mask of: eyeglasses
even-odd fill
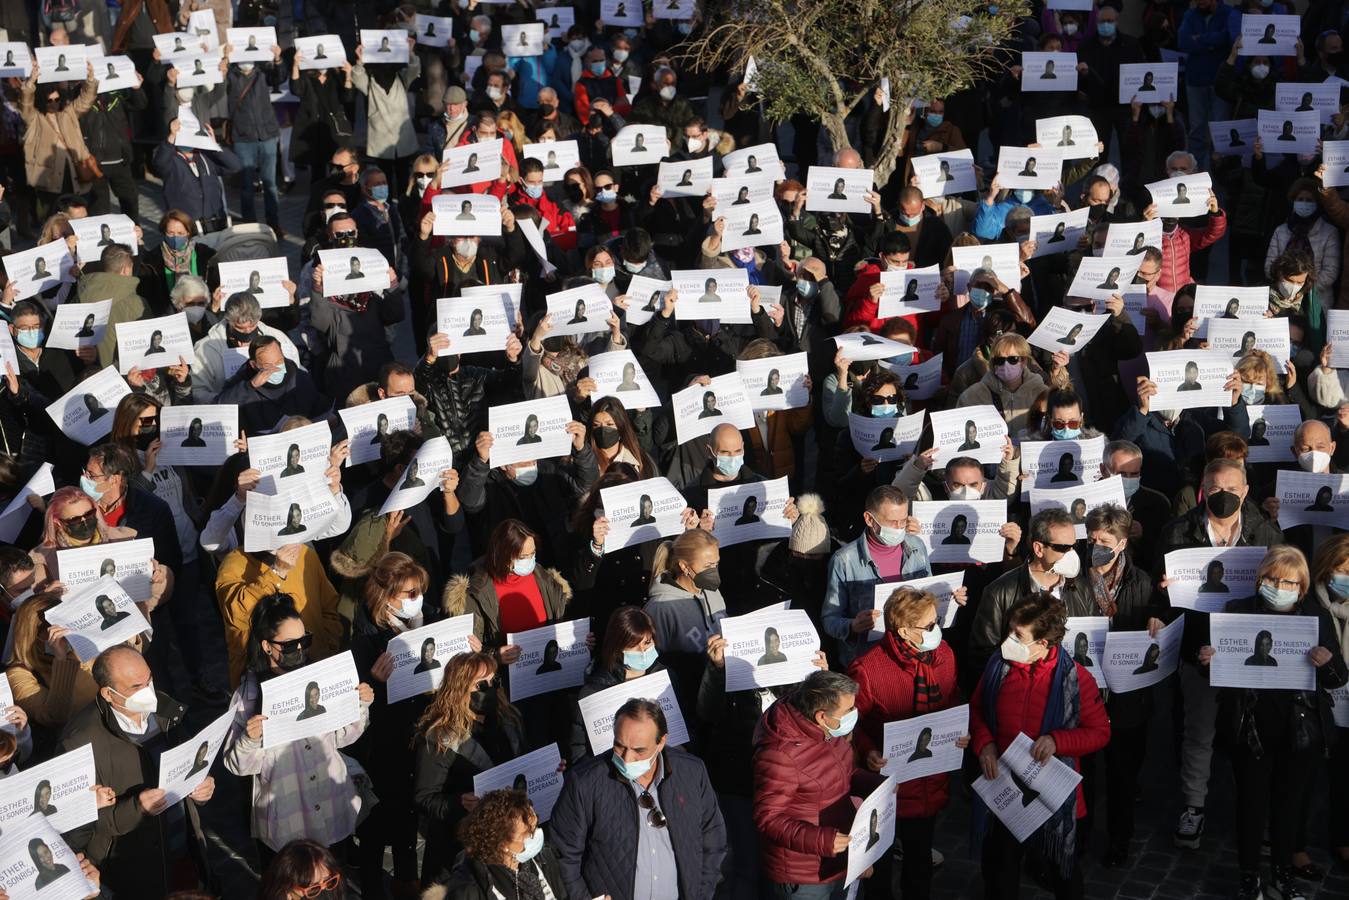
[[[991,358],[991,364],[995,366],[1004,365],[1013,365],[1017,364],[1021,361],[1021,357],[1018,355],[1012,355],[1010,356],[1000,356]]]
[[[329,877],[318,883],[302,886],[295,886],[291,890],[292,895],[309,900],[314,900],[326,892],[334,890],[342,884],[342,876],[340,871],[332,873]]]
[[[283,652],[291,652],[297,649],[309,649],[312,643],[313,637],[311,633],[306,632],[301,637],[286,641],[268,641],[272,644],[277,647]]]
[[[1060,553],[1066,554],[1074,549],[1074,544],[1070,543],[1048,543],[1044,545]]]
[[[70,518],[64,518],[60,520],[62,526],[68,529],[96,522],[96,512],[92,510],[82,515]]]
[[[1061,419],[1052,419],[1052,427],[1058,429],[1076,429],[1081,427],[1082,423],[1082,419],[1071,419],[1067,420]]]
[[[94,481],[100,481],[112,476],[108,473],[96,473],[89,471],[87,468],[82,470],[82,474],[86,477]]]
[[[651,795],[649,791],[644,790],[639,798],[639,806],[643,809],[648,811],[647,820],[650,825],[655,828],[664,828],[667,824],[667,820],[663,813],[656,806],[655,800]]]
[[[1276,588],[1288,590],[1300,591],[1302,587],[1302,583],[1296,580],[1282,579],[1278,579],[1271,577],[1264,577],[1261,582],[1274,585]]]

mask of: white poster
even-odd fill
[[[963,193],[976,190],[977,182],[972,151],[966,149],[920,155],[910,158],[924,198],[928,198]]]
[[[334,34],[294,37],[295,57],[300,71],[340,68],[347,64],[344,46],[340,38]]]
[[[1349,185],[1349,140],[1322,141],[1322,161],[1325,167],[1322,182],[1325,187],[1341,187]]]
[[[442,355],[502,351],[515,326],[514,307],[506,292],[497,290],[480,291],[476,287],[473,294],[452,298],[439,298],[436,302],[437,315],[435,331],[450,338],[450,344]]]
[[[709,187],[716,202],[717,214],[725,214],[731,207],[748,205],[773,200],[775,184],[771,177],[760,174],[717,178],[713,179]]]
[[[1194,336],[1199,339],[1207,338],[1208,319],[1263,319],[1268,308],[1269,288],[1263,285],[1250,287],[1229,286],[1197,285],[1194,298],[1193,317],[1202,320]]]
[[[810,405],[810,392],[806,384],[808,377],[808,360],[805,352],[752,360],[737,360],[736,371],[744,383],[751,407],[754,411],[791,409]]]
[[[154,548],[152,539],[141,538],[67,549],[56,550],[58,576],[72,594],[78,589],[99,584],[105,576],[112,576],[134,601],[141,602],[150,599]]]
[[[608,319],[613,313],[613,305],[604,288],[597,283],[592,282],[577,287],[550,294],[546,297],[547,311],[551,318],[550,337],[586,335],[609,331]]]
[[[754,428],[754,416],[746,387],[738,374],[733,373],[712,378],[709,385],[695,384],[672,395],[671,402],[674,411],[678,443],[682,443],[710,433],[723,423],[731,424],[738,429]]]
[[[997,760],[998,776],[991,780],[980,774],[972,785],[975,791],[1019,843],[1024,843],[1044,822],[1067,802],[1072,802],[1081,777],[1073,768],[1055,756],[1050,756],[1044,763],[1037,762],[1031,754],[1033,743],[1027,735],[1021,732]]]
[[[47,407],[47,414],[62,432],[76,442],[91,446],[110,433],[114,412],[122,397],[132,392],[123,377],[110,367],[100,370],[94,375],[77,384],[67,393]]]
[[[1096,146],[1100,139],[1090,118],[1079,115],[1065,115],[1036,120],[1036,142],[1043,146],[1057,150],[1064,160],[1094,158],[1098,155]]]
[[[784,228],[782,216],[775,201],[770,199],[759,203],[737,206],[733,205],[718,211],[718,215],[724,217],[724,229],[722,237],[722,252],[729,252],[746,247],[767,246],[777,247],[783,240]]]
[[[32,67],[32,55],[28,46],[23,42],[0,42],[0,77],[26,79],[31,75]]]
[[[82,82],[88,77],[89,46],[70,44],[57,46],[41,46],[33,48],[39,70],[37,84],[44,84],[70,82]]]
[[[391,283],[389,263],[378,249],[356,247],[352,248],[323,249],[318,251],[320,263],[323,267],[323,297],[345,296],[369,292],[381,293],[390,289]]]
[[[1021,284],[1021,267],[1018,243],[1006,243],[951,247],[951,251],[955,270],[953,289],[956,294],[965,293],[969,279],[978,268],[992,271],[1005,284],[1016,290]]]
[[[556,742],[499,765],[473,775],[473,793],[480,798],[493,790],[512,789],[526,792],[540,823],[547,822],[564,784],[561,755]]]
[[[1324,126],[1330,124],[1332,116],[1339,111],[1340,85],[1333,82],[1315,83],[1303,83],[1281,82],[1276,85],[1275,111],[1293,111],[1298,112],[1317,111],[1320,116],[1320,124]]]
[[[82,265],[99,260],[104,249],[119,243],[132,251],[133,255],[138,254],[138,244],[135,231],[135,223],[128,217],[119,213],[70,220],[70,225],[75,234],[77,243],[77,254]]]
[[[1061,307],[1052,307],[1027,340],[1031,345],[1045,350],[1052,354],[1060,351],[1071,355],[1085,348],[1110,318],[1108,314],[1095,315],[1078,312]]]
[[[1146,62],[1144,63],[1124,63],[1119,66],[1119,88],[1118,103],[1129,105],[1135,97],[1144,104],[1157,104],[1175,100],[1179,97],[1178,84],[1179,78],[1178,63],[1160,63]]]
[[[406,30],[402,29],[385,30],[381,29],[361,29],[359,35],[362,54],[361,64],[365,65],[378,64],[407,64],[410,58],[409,36]],[[511,26],[503,26],[503,30]],[[513,53],[511,55],[526,55]]]
[[[244,550],[250,553],[275,551],[284,546],[311,541],[324,534],[339,511],[339,504],[326,483],[311,480],[284,486],[278,494],[270,495],[251,490],[246,496],[244,515]]]
[[[301,480],[319,480],[326,484],[326,476],[332,444],[331,426],[325,421],[274,434],[250,436],[248,440],[249,466],[262,474],[258,489],[265,493],[275,493],[292,479]]]
[[[930,412],[933,435],[933,446],[939,449],[933,464],[941,467],[957,456],[969,456],[984,464],[999,463],[1002,458],[1004,445],[1009,434],[1006,421],[993,405],[983,405]]]
[[[1334,369],[1349,368],[1349,310],[1326,310],[1327,326],[1326,342],[1332,345],[1330,364]]]
[[[667,720],[667,742],[669,746],[682,746],[688,742],[689,735],[671,683],[668,670],[661,670],[613,686],[577,700],[593,755],[602,755],[611,751],[613,746],[613,722],[616,712],[628,699],[641,698],[659,702]]]
[[[193,361],[195,357],[192,340],[185,313],[180,312],[168,316],[117,323],[115,327],[117,341],[118,371],[124,375],[134,369],[155,369]]]
[[[496,237],[502,234],[501,200],[489,194],[440,193],[432,198],[433,219],[433,234],[444,236],[479,236]]]
[[[937,295],[938,289],[941,285],[941,274],[936,264],[924,268],[904,269],[885,269],[878,274],[884,290],[879,300],[877,316],[882,319],[925,312],[935,312],[941,310],[941,302]]]
[[[588,364],[589,377],[595,381],[597,388],[593,395],[597,397],[612,396],[619,400],[626,409],[647,409],[661,406],[660,398],[631,350],[623,349],[589,357]]]
[[[1320,137],[1320,113],[1316,111],[1274,111],[1259,108],[1257,112],[1258,135],[1265,153],[1298,154],[1315,154]]]
[[[1213,121],[1209,122],[1210,139],[1214,152],[1229,156],[1241,157],[1243,167],[1249,167],[1253,158],[1255,141],[1258,135],[1257,118],[1248,119]]]
[[[1199,172],[1194,174],[1177,176],[1145,185],[1156,208],[1156,212],[1159,217],[1187,218],[1206,214],[1208,209],[1208,195],[1212,185],[1211,178],[1207,172]]]
[[[571,7],[561,7],[551,6],[534,9],[537,20],[543,22],[547,29],[547,39],[551,41],[565,38],[566,34],[575,23],[575,10]]]
[[[1065,635],[1061,643],[1062,651],[1068,653],[1077,664],[1087,669],[1100,688],[1106,687],[1103,661],[1106,639],[1110,623],[1106,616],[1071,616],[1067,619]]]
[[[350,454],[346,465],[353,466],[379,459],[381,438],[394,431],[412,430],[416,427],[417,411],[415,403],[410,396],[400,396],[344,408],[337,411],[348,437]]]
[[[433,494],[440,491],[442,474],[453,467],[453,452],[446,437],[438,436],[426,441],[408,463],[394,487],[380,508],[380,516],[394,511],[410,509],[420,504]]]
[[[1281,317],[1250,319],[1235,319],[1219,318],[1208,321],[1207,332],[1208,349],[1213,352],[1230,354],[1233,367],[1252,350],[1259,349],[1269,354],[1273,359],[1276,370],[1282,370],[1288,361],[1290,352],[1289,318]]]
[[[911,588],[932,594],[936,601],[937,620],[943,629],[950,628],[961,605],[956,596],[964,587],[964,570],[920,578],[878,583],[874,587],[873,608],[882,615],[874,622],[873,629],[867,634],[870,641],[879,641],[885,633],[884,612],[885,605],[898,588]],[[960,599],[964,599],[963,592]]]
[[[213,49],[205,36],[191,34],[183,32],[173,32],[152,35],[155,48],[159,53],[158,61],[163,64],[174,64],[200,55]]]
[[[778,155],[776,145],[772,143],[765,143],[735,150],[725,155],[722,160],[724,173],[729,178],[741,177],[779,180],[783,177],[781,164]]]
[[[1036,245],[1031,258],[1038,258],[1059,253],[1073,252],[1077,249],[1080,241],[1086,234],[1090,210],[1087,206],[1070,212],[1031,217],[1030,236]]]
[[[360,682],[350,650],[263,681],[261,714],[267,718],[263,724],[262,748],[269,749],[300,739],[325,735],[359,721],[361,714],[358,690]]]
[[[68,832],[97,819],[96,772],[92,745],[88,744],[8,776],[5,780],[4,800],[0,800],[0,825],[6,838],[22,826],[13,824],[17,820],[33,818],[42,813],[50,825],[59,831]]]
[[[1075,53],[1059,52],[1039,52],[1027,51],[1022,54],[1021,92],[1041,92],[1076,91],[1078,86],[1077,57]]]
[[[858,169],[817,166],[810,166],[807,173],[807,198],[805,207],[808,211],[821,212],[845,212],[872,213],[872,207],[866,196],[873,191],[874,173],[872,169]]]
[[[174,63],[174,67],[177,72],[176,86],[183,88],[218,85],[224,81],[224,75],[221,69],[222,57],[218,52],[179,60]]]
[[[99,896],[99,887],[86,878],[79,859],[49,819],[36,815],[6,826],[0,844],[0,888],[7,900],[77,900]]]
[[[888,778],[878,786],[858,805],[849,834],[849,842],[847,850],[847,870],[845,884],[854,885],[884,854],[888,853],[895,840],[897,813],[897,800],[896,783],[892,778]]]
[[[1144,257],[1136,254],[1119,257],[1082,257],[1067,296],[1088,298],[1098,301],[1103,301],[1120,294],[1131,284]]]
[[[883,724],[883,754],[887,761],[881,773],[892,777],[897,784],[961,768],[965,750],[957,745],[957,741],[969,735],[969,708],[966,703],[949,709]]]
[[[900,376],[902,383],[901,388],[909,401],[918,401],[930,399],[941,386],[943,371],[943,354],[939,353],[923,362],[913,365],[881,361],[880,366]]]
[[[673,287],[678,293],[679,301],[675,307],[675,319],[682,321],[715,319],[725,324],[749,324],[752,319],[748,294],[749,282],[746,270],[738,268],[719,268],[715,269],[675,270],[671,272]]]
[[[850,437],[854,448],[863,458],[884,462],[902,459],[913,453],[922,434],[925,420],[925,409],[905,416],[872,417],[849,412],[848,417]]]
[[[489,463],[493,468],[529,461],[568,456],[572,452],[573,438],[566,430],[567,424],[573,420],[568,399],[561,395],[552,397],[503,405],[490,406],[488,413],[489,429],[493,437]]]
[[[1319,645],[1319,623],[1315,615],[1277,615],[1226,613],[1210,614],[1210,644],[1216,651],[1209,665],[1209,682],[1214,687],[1314,691],[1316,687],[1316,670],[1309,657],[1310,650]]]
[[[1059,183],[1062,170],[1062,158],[1056,149],[1003,146],[999,149],[996,177],[1001,187],[1009,189],[1028,189],[1049,190]]]
[[[664,126],[659,125],[625,125],[613,138],[610,144],[611,161],[614,166],[641,166],[658,164],[669,152],[669,144]]]
[[[252,26],[250,27],[231,27],[226,29],[227,40],[231,47],[230,62],[239,62],[270,63],[273,58],[272,47],[279,46],[275,26]]]
[[[1005,500],[982,500],[978,501],[920,501],[911,503],[911,515],[919,521],[919,530],[917,537],[926,544],[930,563],[946,563],[997,562],[1002,559],[1004,540],[998,533],[1007,520],[1007,504]]]
[[[176,804],[189,796],[207,778],[235,718],[235,709],[232,707],[183,744],[162,751],[159,760],[159,788],[165,792],[166,804]]]
[[[710,155],[694,159],[664,161],[659,164],[657,184],[663,196],[668,198],[685,197],[701,198],[705,196],[710,187],[713,176],[713,160]]]
[[[160,435],[161,447],[157,460],[158,465],[218,466],[235,453],[234,444],[240,433],[237,404],[223,405],[201,405],[165,406],[160,409]]]
[[[1098,436],[1094,438],[1044,441],[1024,441],[1020,444],[1021,470],[1027,482],[1022,488],[1047,488],[1078,485],[1099,480],[1105,444],[1105,436]]]
[[[454,656],[471,651],[469,636],[473,633],[474,617],[469,613],[434,622],[399,634],[390,640],[386,649],[393,659],[393,668],[386,684],[387,703],[392,704],[411,697],[438,690],[444,676],[444,664]]]
[[[445,148],[442,155],[443,161],[449,164],[442,177],[441,188],[466,186],[496,180],[500,177],[503,165],[503,138],[495,138],[490,140],[471,142],[463,145]],[[446,202],[442,206],[447,212],[452,204],[460,195],[449,194],[433,197],[433,209],[435,201],[444,196]]]
[[[1128,506],[1124,495],[1122,478],[1117,475],[1097,481],[1070,487],[1030,488],[1029,503],[1033,515],[1045,509],[1061,509],[1068,512],[1075,527],[1077,539],[1081,540],[1087,538],[1086,517],[1092,510],[1109,503],[1123,509]]]
[[[1146,248],[1153,247],[1160,250],[1162,239],[1162,223],[1160,218],[1140,222],[1114,223],[1108,224],[1106,244],[1103,254],[1105,258],[1142,254]]]
[[[287,259],[282,256],[262,259],[222,262],[218,264],[221,291],[226,299],[236,293],[247,293],[253,295],[262,308],[283,308],[291,305],[291,298],[283,283],[290,279]]]
[[[1146,354],[1151,380],[1156,384],[1157,393],[1150,398],[1150,408],[1155,410],[1212,407],[1229,407],[1232,403],[1231,391],[1224,386],[1234,370],[1234,361],[1230,353],[1204,350],[1153,351]]]
[[[849,361],[861,361],[882,360],[900,356],[910,360],[914,349],[908,345],[867,332],[850,332],[832,336],[836,346]]]
[[[1238,56],[1296,56],[1296,47],[1301,31],[1301,18],[1297,15],[1266,15],[1246,13],[1239,16],[1241,44],[1235,49]]]
[[[543,177],[545,183],[561,181],[569,170],[580,166],[579,144],[575,139],[527,144],[522,148],[525,159],[536,159],[543,167]],[[545,10],[535,10],[542,16]]]
[[[644,24],[643,4],[639,0],[601,0],[600,9],[600,20],[603,24],[616,27],[641,28]]]
[[[1107,684],[1112,692],[1121,693],[1153,686],[1171,675],[1178,669],[1185,618],[1183,614],[1160,630],[1154,639],[1145,631],[1124,632],[1112,631],[1107,633],[1104,664]]]
[[[65,240],[60,239],[6,255],[0,260],[8,277],[15,287],[15,300],[27,299],[54,287],[63,282],[70,282],[74,280],[70,273],[75,261]]]
[[[1168,599],[1172,607],[1210,613],[1223,611],[1231,600],[1256,594],[1256,572],[1268,548],[1259,546],[1237,546],[1233,547],[1197,547],[1166,552],[1164,560]]]
[[[1247,441],[1248,452],[1247,462],[1292,462],[1296,460],[1292,448],[1294,433],[1303,422],[1300,407],[1295,403],[1252,406],[1247,407],[1250,424],[1250,436]]]
[[[591,630],[591,619],[584,619],[549,624],[524,632],[507,634],[507,644],[521,647],[521,654],[518,660],[509,666],[510,700],[514,702],[529,697],[580,686],[584,681],[585,673],[591,662],[591,652],[587,644],[587,637]]]
[[[30,497],[49,497],[55,490],[52,464],[44,461],[0,513],[0,542],[13,543],[28,521],[35,510],[29,501]],[[0,701],[0,709],[13,704]]]
[[[682,494],[663,476],[604,488],[600,492],[601,505],[610,527],[604,541],[604,553],[608,554],[632,545],[679,535],[684,531],[683,517],[688,504]]]
[[[111,575],[105,575],[96,582],[71,592],[45,613],[46,622],[69,630],[67,638],[71,648],[82,663],[89,663],[109,647],[124,643],[149,630],[150,626],[134,600]]]
[[[1318,525],[1342,529],[1349,521],[1349,475],[1317,474],[1293,470],[1281,470],[1277,473],[1275,493],[1279,501],[1278,523],[1280,528],[1287,529],[1301,525]]]
[[[786,475],[777,479],[746,483],[724,488],[710,488],[707,492],[708,507],[714,515],[713,533],[722,548],[748,541],[790,537],[792,524],[782,515],[791,497]]]
[[[189,106],[180,104],[176,117],[179,127],[172,140],[175,146],[211,151],[220,151],[221,147],[214,135],[209,122],[198,119]]]

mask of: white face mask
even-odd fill
[[[139,714],[151,714],[157,710],[157,696],[152,682],[129,696],[113,691],[123,698],[123,707],[129,712]]]
[[[523,487],[527,487],[533,485],[537,480],[539,472],[537,465],[526,467],[517,466],[514,474],[512,478],[516,484]]]
[[[469,240],[456,240],[453,246],[454,253],[465,259],[476,257],[477,246],[476,242]]]
[[[668,102],[673,100],[676,95],[676,88],[673,86],[664,86],[659,91],[660,98]]]
[[[1277,288],[1280,295],[1285,298],[1290,298],[1296,295],[1303,285],[1287,280],[1279,280]]]
[[[975,501],[982,498],[982,491],[978,488],[972,485],[961,485],[948,490],[948,498],[953,501]]]
[[[1298,454],[1298,461],[1301,468],[1305,471],[1315,473],[1328,471],[1332,456],[1322,451],[1312,450]]]
[[[500,101],[504,96],[504,91],[500,88],[489,85],[486,89],[486,93],[489,98],[494,101]]]
[[[189,103],[192,99],[196,90],[190,87],[177,89],[176,93],[180,103]]]
[[[1009,635],[1000,646],[1000,651],[1004,660],[1011,663],[1029,664],[1031,660],[1030,646],[1021,643],[1014,635]]]
[[[393,611],[398,618],[405,620],[410,620],[419,615],[423,607],[424,598],[421,594],[414,597],[403,599],[399,608]]]
[[[1257,80],[1263,80],[1269,75],[1270,67],[1264,64],[1258,64],[1250,67],[1250,72],[1253,78]]]
[[[686,145],[689,152],[695,154],[701,152],[704,146],[704,140],[701,138],[686,138]]]
[[[620,63],[620,64],[626,62],[630,54],[628,50],[622,49],[614,49],[611,54],[615,62]]]
[[[1080,573],[1081,563],[1079,555],[1073,550],[1065,554],[1053,564],[1050,571],[1060,575],[1067,579],[1073,579]]]

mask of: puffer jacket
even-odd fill
[[[507,369],[490,369],[463,365],[452,376],[433,364],[427,364],[424,358],[418,362],[414,375],[417,392],[426,399],[428,414],[441,434],[447,438],[456,457],[472,448],[478,434],[486,429],[489,394],[495,394],[514,378],[514,388],[518,393],[519,365],[513,365]],[[493,397],[498,402],[508,402],[506,397]]]
[[[854,741],[858,758],[864,760],[869,750],[884,753],[883,729],[885,723],[914,717],[918,713],[914,709],[916,664],[902,653],[895,635],[888,630],[883,640],[854,661],[847,674],[858,683],[859,689],[855,700],[859,715]],[[939,773],[901,783],[898,789],[898,812],[901,817],[932,817],[949,803],[949,773]],[[930,664],[941,692],[941,703],[925,713],[935,712],[955,706],[960,696],[957,684],[957,667],[954,652],[944,640],[931,654],[932,660]]]
[[[1041,736],[1044,716],[1059,653],[1064,652],[1060,647],[1052,647],[1046,657],[1028,665],[1012,662],[996,696],[997,734],[992,732],[983,714],[983,685],[981,680],[970,701],[970,750],[976,755],[989,744],[994,744],[1000,755],[1022,732],[1033,741]],[[1077,727],[1052,732],[1058,758],[1078,771],[1080,758],[1094,753],[1106,747],[1110,737],[1110,722],[1094,678],[1081,665],[1074,663],[1079,692],[1079,722]],[[1076,818],[1083,818],[1087,813],[1082,785],[1076,788]]]
[[[754,734],[754,822],[760,838],[761,865],[764,879],[779,884],[819,884],[839,881],[846,875],[847,853],[835,853],[833,846],[836,836],[849,833],[855,813],[852,796],[865,797],[880,784],[883,778],[856,765],[851,741],[846,737],[832,739],[787,700],[776,702],[763,716]]]
[[[1341,266],[1341,238],[1339,230],[1325,218],[1319,216],[1308,231],[1307,239],[1311,249],[1314,265],[1315,285],[1319,292],[1328,296],[1332,294],[1334,285],[1339,278]],[[1265,271],[1268,276],[1272,264],[1287,248],[1293,234],[1285,222],[1275,229],[1269,241],[1265,261]]]
[[[1175,292],[1193,281],[1190,270],[1191,253],[1213,246],[1226,233],[1227,221],[1225,212],[1220,208],[1218,212],[1204,216],[1200,227],[1177,226],[1170,234],[1163,231],[1161,251],[1163,258],[1158,285],[1164,290]]]
[[[1012,391],[992,372],[988,370],[979,381],[960,394],[956,405],[960,407],[991,405],[996,407],[1007,423],[1010,433],[1018,433],[1025,429],[1030,408],[1036,399],[1049,385],[1038,375],[1031,371],[1026,371],[1018,388]]]

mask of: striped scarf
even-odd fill
[[[943,694],[932,667],[935,660],[935,651],[926,652],[919,650],[904,639],[894,636],[900,659],[912,668],[914,685],[914,715],[918,716],[943,708]]]

